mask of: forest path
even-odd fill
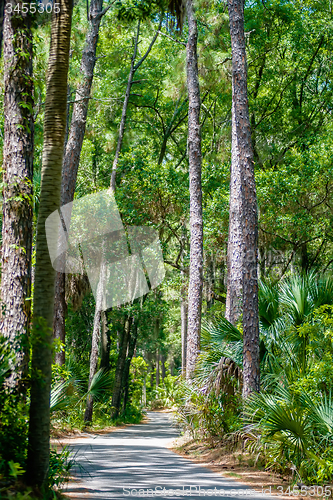
[[[77,480],[69,483],[64,489],[64,493],[72,499],[104,500],[132,498],[168,498],[172,499],[190,497],[196,500],[203,497],[222,498],[246,498],[254,500],[273,498],[268,495],[261,494],[228,478],[223,477],[174,453],[166,447],[180,434],[172,423],[172,418],[170,414],[157,412],[148,412],[148,422],[123,428],[106,435],[99,435],[76,439],[70,446],[75,455],[76,465],[74,472]]]

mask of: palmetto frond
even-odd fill
[[[94,376],[91,382],[90,387],[86,395],[91,395],[95,401],[101,400],[105,395],[106,393],[111,392],[112,388],[112,381],[110,375],[108,371],[104,369],[100,369]]]
[[[50,412],[60,411],[75,405],[79,401],[78,386],[78,381],[72,377],[71,379],[60,382],[54,385],[51,390],[50,403]]]
[[[202,331],[202,350],[199,356],[196,374],[197,381],[203,389],[207,393],[213,390],[216,392],[230,392],[230,382],[232,378],[237,379],[240,377],[242,365],[242,354],[243,350],[242,335],[240,331],[226,319],[222,317],[218,320],[214,322],[203,322]]]

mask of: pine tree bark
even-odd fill
[[[181,372],[184,379],[186,376],[186,363],[187,341],[187,323],[188,319],[187,290],[187,279],[186,274],[182,269],[181,274],[182,283],[181,290],[181,339],[182,365]],[[184,222],[182,229],[181,243],[182,247],[181,252],[181,266],[184,270],[184,257],[186,242],[186,228]]]
[[[228,245],[227,250],[227,284],[226,307],[226,319],[234,325],[237,323],[242,313],[243,274],[243,262],[244,246],[242,228],[243,207],[242,192],[242,166],[240,162],[239,157],[235,115],[235,105],[233,99],[232,106],[232,145],[231,158],[230,181],[229,218]],[[233,86],[233,96],[235,91]]]
[[[187,344],[186,378],[190,380],[193,375],[200,347],[201,314],[202,304],[203,272],[203,232],[202,209],[201,162],[200,105],[201,107],[198,72],[197,41],[198,33],[192,0],[187,0],[186,3],[189,31],[187,46],[187,82],[189,99],[188,130],[189,169],[190,191],[190,264],[188,298],[188,321]]]
[[[33,104],[32,51],[31,18],[29,14],[12,12],[17,2],[7,2],[4,23],[4,141],[3,156],[3,184],[2,252],[1,273],[1,300],[2,314],[0,326],[0,333],[12,343],[13,350],[16,354],[10,385],[13,386],[19,383],[24,391],[24,381],[22,377],[26,374],[29,354],[28,335],[31,312],[30,302],[31,290],[31,252],[32,244],[33,196],[32,188],[34,133]]]
[[[63,160],[62,173],[61,198],[61,206],[73,201],[80,158],[81,151],[85,133],[89,102],[93,79],[100,23],[103,16],[107,9],[103,9],[103,0],[91,0],[89,11],[89,27],[81,60],[80,73],[83,77],[83,81],[79,86],[76,93],[76,99],[74,104],[69,133]],[[67,306],[65,298],[65,285],[66,275],[63,273],[57,273],[56,281],[53,330],[54,339],[58,339],[64,344],[65,342],[65,320],[67,313]],[[61,351],[55,355],[55,362],[60,365],[63,365],[65,361],[65,351]]]
[[[243,398],[247,397],[252,391],[260,391],[259,340],[258,291],[257,267],[258,222],[253,154],[247,92],[247,70],[244,27],[244,5],[243,0],[228,0],[228,5],[232,51],[232,117],[233,123],[232,172],[231,187],[235,196],[230,199],[230,204],[235,203],[239,205],[230,209],[234,217],[234,226],[235,234],[231,234],[232,253],[229,268],[233,273],[232,262],[235,262],[237,286],[233,288],[237,296],[239,280],[238,273],[240,260],[242,267],[243,335]],[[236,310],[230,293],[231,314]],[[239,241],[238,248],[236,242]]]
[[[51,37],[47,79],[44,122],[44,139],[40,203],[37,230],[36,259],[34,290],[34,306],[32,347],[31,399],[29,421],[29,433],[27,471],[27,480],[30,485],[42,486],[47,483],[49,462],[50,400],[52,349],[52,334],[54,301],[55,273],[50,258],[46,239],[45,222],[48,216],[60,207],[61,172],[65,137],[66,119],[67,83],[72,13],[72,0],[59,0],[59,14],[54,9],[52,14]]]

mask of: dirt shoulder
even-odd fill
[[[310,489],[297,492],[291,485],[292,481],[292,476],[287,477],[264,470],[264,466],[259,461],[255,467],[255,459],[251,455],[237,451],[231,453],[227,451],[225,447],[212,447],[209,443],[195,440],[190,440],[183,437],[173,442],[171,449],[176,453],[221,475],[226,478],[230,478],[261,493],[267,493],[285,500],[293,498],[299,500],[306,500],[306,498],[319,499],[325,499],[325,488],[320,487],[310,490]],[[332,498],[333,484],[326,491],[331,493],[330,498]]]

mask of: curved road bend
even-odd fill
[[[273,498],[269,495],[261,494],[228,478],[223,477],[174,453],[165,446],[179,435],[177,430],[172,424],[172,419],[169,414],[156,412],[148,412],[149,422],[124,428],[109,434],[77,439],[71,448],[74,452],[76,464],[74,472],[77,480],[69,483],[64,489],[64,493],[74,500],[84,499],[91,500],[106,500],[113,499],[120,500],[146,498],[167,498],[171,499],[188,498],[194,500],[211,497],[211,498],[228,499],[235,498],[256,500]]]

